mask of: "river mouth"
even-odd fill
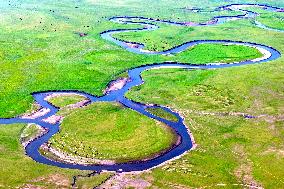
[[[141,17],[114,17],[109,20],[127,24],[134,24],[133,19],[140,19],[140,24],[145,27],[141,29],[125,29],[105,31],[100,34],[102,38],[114,43],[133,53],[151,55],[168,55],[181,52],[197,44],[217,44],[242,45],[252,47],[257,49],[261,52],[263,56],[255,59],[229,63],[215,63],[199,65],[185,64],[174,62],[167,62],[156,64],[146,65],[127,70],[130,79],[120,85],[113,90],[108,90],[105,95],[99,97],[79,91],[47,91],[34,93],[32,94],[36,102],[47,111],[35,117],[19,117],[8,119],[0,119],[0,124],[25,123],[33,123],[39,125],[46,131],[43,135],[36,138],[28,143],[25,148],[27,155],[39,163],[65,168],[85,170],[94,170],[99,172],[104,170],[121,172],[140,171],[151,169],[168,161],[179,157],[190,150],[195,146],[193,137],[184,123],[182,116],[169,108],[156,105],[143,104],[135,102],[126,98],[125,93],[135,86],[143,84],[141,73],[146,70],[167,68],[198,69],[217,69],[268,62],[276,59],[281,56],[280,52],[273,48],[265,45],[247,42],[224,40],[195,40],[184,43],[165,51],[156,52],[144,50],[144,44],[134,43],[117,39],[111,36],[116,33],[134,31],[149,31],[157,29],[157,25],[144,22],[142,21],[161,22],[171,24],[182,25],[186,26],[186,23],[181,23]],[[39,152],[40,148],[59,132],[61,123],[60,119],[53,122],[46,121],[46,119],[56,115],[60,109],[52,104],[45,98],[50,95],[63,94],[76,94],[82,96],[87,99],[89,103],[104,102],[117,102],[130,109],[149,118],[160,122],[168,126],[180,137],[177,143],[168,150],[163,151],[157,155],[150,158],[146,158],[142,161],[130,161],[118,163],[114,162],[106,164],[90,165],[76,164],[76,162],[62,162],[50,159]],[[157,108],[161,108],[171,115],[177,119],[172,120],[158,114],[154,114],[146,110],[153,107]],[[221,24],[227,21],[231,21],[233,17],[223,17],[207,23],[199,23],[198,26],[204,26],[217,24]],[[245,19],[250,16],[254,17],[256,15],[246,12],[246,14],[237,16],[236,19]],[[233,8],[228,6],[223,7],[224,8]]]

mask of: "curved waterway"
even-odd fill
[[[228,64],[220,63],[216,63],[199,65],[185,64],[174,62],[167,62],[142,66],[128,70],[129,79],[122,88],[110,91],[103,96],[99,97],[79,91],[56,91],[38,92],[32,94],[36,102],[44,108],[49,109],[49,112],[34,119],[30,118],[18,117],[6,119],[0,119],[0,124],[27,123],[34,123],[39,125],[48,130],[44,135],[33,140],[25,147],[26,154],[39,163],[65,168],[100,171],[104,170],[121,172],[140,171],[152,168],[177,157],[185,153],[193,147],[193,140],[185,124],[183,119],[180,115],[169,108],[157,105],[149,105],[135,102],[126,98],[125,95],[132,87],[144,84],[140,74],[145,70],[165,68],[179,68],[192,70],[201,69],[218,69],[251,64],[262,63],[274,60],[282,55],[275,49],[265,45],[253,43],[236,41],[222,40],[202,40],[190,41],[165,51],[157,52],[144,50],[144,45],[142,44],[129,42],[117,39],[112,36],[113,34],[123,32],[147,30],[153,30],[159,27],[153,23],[160,22],[170,24],[185,25],[189,25],[188,23],[175,22],[141,17],[125,17],[114,17],[109,20],[125,24],[140,24],[143,28],[135,29],[123,29],[106,31],[101,34],[102,38],[114,43],[134,53],[154,55],[155,54],[175,54],[183,51],[195,45],[208,43],[212,44],[241,45],[252,47],[257,49],[262,53],[262,57],[250,60],[235,62]],[[39,151],[40,147],[45,143],[55,134],[60,130],[60,123],[53,124],[45,122],[44,119],[54,115],[60,110],[48,102],[46,97],[56,94],[68,94],[73,93],[87,97],[92,103],[101,102],[118,102],[131,109],[158,121],[162,122],[172,128],[181,139],[179,143],[168,151],[154,158],[143,161],[132,162],[109,165],[85,165],[60,162],[49,159],[42,155]],[[245,10],[245,14],[233,17],[216,17],[212,19],[217,21],[205,23],[193,24],[190,25],[204,25],[220,24],[231,20],[248,18],[251,13]],[[178,118],[178,121],[174,122],[152,114],[147,111],[148,108],[161,108],[171,114]],[[227,5],[218,9],[232,9],[237,6],[239,11],[241,5]],[[281,10],[280,8],[265,6],[273,11]]]

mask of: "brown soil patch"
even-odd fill
[[[59,174],[53,174],[51,175],[50,175],[46,177],[40,177],[36,179],[35,179],[31,182],[45,182],[43,183],[54,185],[54,187],[59,189],[59,188],[61,189],[66,188],[70,188],[71,184],[71,180],[67,178],[63,175]]]
[[[59,122],[62,122],[63,118],[62,116],[54,115],[51,116],[45,119],[43,119],[43,121],[51,124],[55,124]]]
[[[122,173],[113,177],[107,181],[102,185],[98,188],[103,189],[116,189],[129,188],[142,189],[149,188],[151,185],[151,183],[139,177],[141,175],[138,173]]]
[[[111,82],[107,88],[107,89],[104,90],[104,94],[110,93],[111,91],[115,91],[120,89],[124,87],[129,80],[129,78],[120,78],[116,80]]]
[[[21,118],[26,119],[35,119],[45,115],[50,112],[50,109],[44,108],[42,108],[36,111],[31,112],[33,113],[27,113],[22,115]]]
[[[22,187],[19,188],[22,189],[44,189],[44,187],[42,187],[30,184],[26,184]]]
[[[236,156],[238,156],[237,160],[238,159],[240,164],[234,171],[234,175],[236,176],[240,183],[240,185],[246,186],[246,187],[251,189],[260,188],[258,189],[263,188],[262,185],[255,180],[252,173],[253,169],[253,162],[250,160],[248,158],[244,150],[244,147],[240,145],[235,145],[233,151]]]
[[[278,149],[274,147],[272,147],[267,150],[262,153],[265,154],[275,154],[280,157],[283,158],[284,158],[284,149]]]

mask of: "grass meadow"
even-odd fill
[[[123,0],[114,2],[109,0],[69,0],[55,1],[17,0],[13,1],[4,0],[0,1],[0,100],[0,118],[17,116],[33,108],[32,92],[51,90],[79,90],[100,96],[110,81],[120,76],[125,70],[143,65],[171,61],[196,64],[219,62],[231,62],[250,59],[261,56],[259,52],[249,47],[206,44],[196,46],[173,56],[133,54],[116,45],[101,38],[100,33],[106,30],[125,28],[136,28],[141,26],[135,25],[125,25],[112,22],[107,19],[114,16],[141,16],[180,21],[190,21],[203,22],[209,20],[213,16],[241,14],[237,12],[208,12],[218,6],[234,3],[261,3],[284,8],[284,2],[273,0],[244,1],[240,0],[223,1],[217,0],[181,1],[146,1]],[[143,72],[144,84],[136,87],[127,93],[127,97],[138,102],[158,104],[169,107],[182,114],[197,143],[197,147],[180,158],[155,169],[142,173],[137,177],[151,184],[151,188],[247,188],[251,184],[269,188],[284,188],[284,160],[283,156],[284,138],[283,120],[284,60],[283,56],[269,63],[222,69],[206,70],[162,69]],[[70,111],[65,109],[63,113],[65,117],[60,132],[51,139],[55,147],[74,154],[67,148],[74,144],[81,156],[90,156],[103,159],[111,159],[122,162],[148,156],[170,146],[174,137],[168,129],[152,120],[132,111],[114,104],[101,103]],[[0,188],[71,188],[74,175],[91,173],[85,171],[62,169],[37,163],[25,155],[24,150],[20,143],[20,136],[25,127],[24,123],[11,125],[0,125]],[[255,26],[250,18],[208,27],[183,27],[161,24],[159,29],[149,32],[132,32],[115,35],[121,39],[144,43],[148,50],[164,50],[188,41],[205,39],[246,41],[271,46],[284,53],[284,33],[262,29]],[[283,29],[284,13],[273,13],[253,8],[261,15],[256,20],[272,28]],[[101,183],[114,173],[102,173],[101,175],[88,178],[78,177],[77,188],[91,188]],[[79,97],[66,99],[53,99],[53,103],[60,107],[81,100]],[[174,119],[160,110],[148,110],[152,113]],[[186,10],[195,7],[202,8],[208,11],[197,13]],[[99,153],[93,153],[94,143]],[[256,118],[249,119],[242,115],[249,115]],[[84,141],[84,150],[78,145]],[[86,34],[81,38],[80,33]]]

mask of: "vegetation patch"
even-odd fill
[[[284,30],[284,12],[273,12],[260,8],[245,8],[247,9],[251,11],[252,11],[256,12],[260,14],[256,19],[258,21],[262,24],[268,27],[275,29]]]
[[[56,188],[59,183],[55,183],[55,179],[53,182],[49,182],[45,179],[38,179],[41,178],[50,178],[56,175],[60,175],[61,178],[64,178],[64,181],[69,180],[68,183],[72,181],[72,177],[76,174],[83,173],[84,171],[73,170],[63,169],[38,163],[26,156],[23,148],[20,141],[20,134],[25,126],[24,124],[14,124],[12,125],[0,125],[0,160],[2,163],[0,164],[1,174],[0,184],[0,188],[23,188],[28,185],[30,186],[48,188]]]
[[[170,121],[177,122],[178,120],[178,118],[170,113],[166,111],[161,108],[147,108],[146,110],[152,114],[162,118],[166,119]]]
[[[250,60],[264,56],[261,52],[256,49],[252,47],[245,46],[239,45],[235,45],[213,44],[200,44],[191,48],[186,51],[176,54],[175,60],[181,62],[189,62],[198,64],[211,63],[228,63],[239,62],[247,60]]]
[[[73,95],[71,94],[64,94],[62,95],[55,95],[55,96],[48,99],[48,101],[54,105],[54,106],[59,107],[64,107],[70,105],[75,104],[86,99],[84,96],[82,96],[74,94]]]
[[[235,112],[239,111],[254,115],[282,115],[281,94],[281,85],[277,80],[282,77],[276,67],[282,65],[274,63],[275,67],[267,65],[258,65],[231,69],[213,70],[199,70],[191,71],[178,69],[156,70],[151,70],[143,73],[144,84],[131,90],[127,95],[132,100],[156,104],[162,104],[179,110],[184,117],[188,126],[194,137],[197,144],[197,148],[176,161],[171,162],[163,167],[155,169],[152,173],[145,173],[145,176],[154,176],[153,186],[171,188],[178,186],[183,188],[190,187],[201,187],[222,185],[228,188],[242,188],[248,185],[261,186],[265,188],[277,188],[283,186],[283,157],[280,150],[283,146],[283,126],[283,119],[247,119],[237,116],[200,115],[188,110],[212,112]]]
[[[176,141],[176,136],[170,128],[160,123],[146,117],[130,109],[125,108],[119,104],[115,104],[99,102],[100,103],[95,103],[72,112],[65,117],[61,126],[61,131],[54,136],[50,141],[50,145],[53,147],[69,154],[81,157],[112,160],[119,162],[123,162],[136,160],[140,160],[151,157],[172,147],[172,146]]]
[[[214,16],[243,14],[241,12],[224,10],[219,12],[213,11],[216,7],[224,5],[224,1],[210,1],[206,0],[192,1],[185,0],[175,1],[159,1],[147,0],[141,1],[125,0],[121,1],[99,0],[74,1],[66,0],[56,1],[15,0],[0,2],[1,11],[0,16],[0,67],[1,71],[0,94],[0,117],[10,117],[19,115],[28,110],[33,102],[32,92],[52,90],[78,90],[101,96],[107,84],[123,71],[142,65],[170,61],[197,64],[220,62],[226,63],[256,58],[262,55],[256,50],[241,46],[228,46],[212,44],[197,45],[181,53],[169,56],[159,55],[145,55],[135,54],[101,38],[99,33],[113,29],[135,28],[142,26],[113,23],[107,19],[116,15],[140,16],[179,21],[206,22]],[[136,101],[165,105],[181,112],[198,145],[196,149],[187,153],[179,159],[170,162],[161,167],[143,173],[141,178],[152,184],[151,188],[245,188],[244,184],[252,184],[266,188],[284,188],[284,167],[283,148],[284,140],[283,119],[278,118],[283,114],[283,56],[278,59],[264,64],[214,70],[198,70],[194,71],[178,69],[153,70],[142,73],[145,83],[132,89],[126,96]],[[66,118],[59,133],[50,141],[52,146],[74,155],[106,159],[113,158],[117,161],[126,161],[150,156],[172,145],[174,135],[164,126],[118,105],[95,104],[81,109],[61,110]],[[159,29],[151,32],[134,32],[122,33],[114,36],[127,40],[144,43],[147,49],[159,51],[168,49],[191,40],[230,40],[251,42],[268,45],[284,53],[283,33],[259,28],[255,26],[254,19],[242,19],[228,22],[223,24],[206,27],[183,27],[161,24]],[[72,181],[74,175],[86,175],[88,172],[59,168],[38,163],[26,156],[19,137],[25,126],[23,123],[12,125],[0,125],[0,188],[67,188]],[[276,13],[265,10],[254,10],[261,14],[255,19],[268,27],[283,30],[283,12]],[[78,188],[91,188],[103,182],[110,174],[105,174],[88,178],[79,178],[77,184]],[[190,113],[199,111],[214,112],[242,112],[257,116],[254,120],[235,116],[216,116],[212,114],[202,115]],[[268,0],[259,0],[257,3],[284,7],[284,1]],[[36,134],[34,125],[24,132],[27,138]],[[56,100],[55,104],[64,106],[76,100]],[[89,36],[79,38],[73,31],[79,31]],[[239,0],[234,3],[255,3],[255,0]],[[258,119],[259,115],[267,115],[276,119]],[[191,8],[200,8],[201,12],[191,12]],[[94,127],[96,132],[90,132]],[[126,124],[121,120],[127,120]]]
[[[114,175],[114,173],[108,172],[103,172],[98,175],[90,176],[91,177],[83,176],[77,176],[76,179],[75,187],[80,188],[86,189],[89,188],[95,188],[101,186],[103,183]]]
[[[23,130],[21,134],[21,144],[22,142],[23,146],[26,146],[29,142],[45,133],[46,131],[45,129],[38,125],[34,124],[28,124]]]

